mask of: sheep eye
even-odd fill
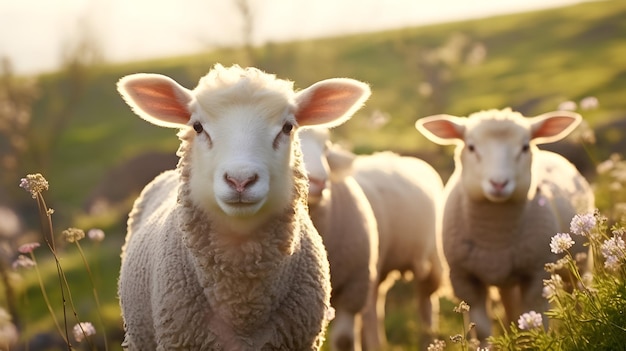
[[[475,146],[473,144],[469,144],[468,147],[469,152],[474,152],[475,150]]]
[[[524,144],[522,147],[522,153],[525,153],[529,151],[529,144]]]
[[[283,125],[282,130],[282,132],[285,134],[290,134],[293,129],[293,124],[289,123],[291,122],[287,122]]]
[[[203,133],[203,127],[201,123],[200,122],[196,122],[193,124],[193,128],[199,135],[202,131]]]

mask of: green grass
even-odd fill
[[[88,260],[101,305],[100,313],[103,319],[111,350],[121,350],[122,324],[119,305],[116,294],[116,284],[120,266],[119,253],[121,243],[118,235],[110,235],[105,241],[99,244],[83,240],[81,244]],[[62,268],[70,287],[71,296],[77,315],[81,322],[88,321],[93,323],[97,330],[97,339],[101,339],[103,334],[94,297],[92,291],[93,286],[76,246],[67,244],[58,251]],[[35,270],[31,269],[24,271],[19,271],[19,278],[16,282],[15,287],[18,294],[18,306],[22,328],[21,340],[27,340],[39,333],[57,333],[53,321],[43,298]],[[42,247],[35,250],[35,254],[46,291],[57,319],[63,328],[64,323],[63,300],[61,293],[60,284],[55,263],[47,248]],[[73,312],[69,296],[65,293],[67,324],[71,334],[71,329],[77,323],[77,319]]]
[[[413,124],[417,118],[433,113],[465,115],[478,110],[511,106],[531,115],[553,110],[564,100],[577,100],[590,95],[597,96],[602,107],[589,120],[592,126],[623,116],[626,105],[621,94],[626,88],[626,20],[626,4],[612,1],[587,3],[560,9],[503,16],[486,19],[311,41],[269,45],[256,50],[254,65],[296,82],[297,88],[303,88],[319,80],[337,76],[353,77],[371,83],[373,94],[366,106],[351,121],[336,129],[334,137],[347,142],[360,152],[389,149],[411,154],[439,149],[415,131]],[[57,144],[47,145],[50,115],[63,101],[64,78],[58,74],[41,76],[41,98],[35,106],[33,118],[33,140],[50,160],[44,170],[48,179],[55,185],[55,197],[66,212],[75,215],[88,191],[101,181],[107,169],[147,150],[159,150],[173,153],[178,143],[174,131],[149,125],[132,114],[115,91],[115,83],[121,76],[136,72],[151,72],[169,75],[191,89],[215,62],[250,64],[241,50],[226,49],[192,56],[98,67],[91,70],[89,80],[75,109],[67,117],[67,127],[57,136]],[[470,41],[483,43],[487,50],[486,60],[480,65],[455,67],[445,98],[446,104],[439,110],[429,111],[428,100],[418,96],[417,85],[424,80],[415,63],[420,52],[443,45],[454,33],[463,33]],[[381,129],[373,130],[368,126],[368,116],[377,110],[389,114],[392,120]],[[41,170],[41,162],[32,162],[26,164],[31,170]]]
[[[25,173],[42,172],[52,185],[46,198],[50,206],[56,210],[55,223],[60,230],[72,225],[87,229],[93,225],[104,226],[109,243],[98,248],[85,248],[99,269],[100,291],[110,329],[119,329],[120,321],[115,293],[125,218],[130,201],[110,213],[94,218],[85,216],[82,206],[87,196],[103,179],[108,170],[150,149],[174,153],[178,144],[175,131],[150,125],[133,114],[117,94],[114,83],[121,77],[129,73],[150,72],[169,75],[190,89],[215,63],[253,65],[294,81],[297,88],[303,88],[319,80],[338,76],[355,78],[370,83],[373,93],[366,106],[350,121],[334,131],[333,137],[350,145],[359,153],[388,149],[411,154],[431,153],[433,164],[445,175],[449,170],[450,151],[430,143],[415,130],[414,123],[417,118],[434,113],[465,115],[478,110],[510,106],[531,115],[555,110],[560,102],[596,95],[600,102],[600,108],[584,115],[592,128],[626,116],[626,59],[626,1],[601,1],[580,4],[564,8],[422,27],[301,42],[268,45],[255,50],[253,62],[240,49],[226,49],[189,56],[95,67],[89,73],[89,78],[74,109],[66,115],[66,126],[51,136],[51,117],[69,99],[67,79],[61,72],[39,76],[40,98],[34,107],[30,138],[31,148],[21,164]],[[453,67],[442,107],[433,111],[431,100],[418,96],[418,84],[424,81],[423,72],[416,67],[420,54],[442,46],[453,34],[464,34],[471,42],[483,44],[487,50],[486,60],[478,65],[461,65]],[[410,284],[400,283],[390,291],[387,326],[390,343],[401,350],[415,346],[417,328]],[[22,284],[23,319],[29,323],[29,333],[52,327],[32,276],[27,275]],[[82,312],[92,317],[88,280],[81,272],[79,256],[69,246],[62,262],[71,280],[72,287],[87,299],[78,303]],[[450,302],[443,300],[442,305],[442,333],[450,335],[460,331]],[[390,123],[375,131],[369,127],[369,116],[376,111],[391,115]],[[56,272],[52,263],[46,261],[46,286],[55,286]],[[15,202],[34,206],[27,194]],[[597,154],[606,156],[604,150],[595,150]],[[30,226],[37,227],[38,221],[33,221]],[[58,293],[51,298],[58,302]]]

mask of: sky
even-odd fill
[[[17,74],[31,74],[54,70],[59,66],[64,49],[86,35],[96,40],[108,62],[120,62],[200,52],[218,46],[238,45],[242,42],[243,24],[242,16],[234,4],[236,0],[56,0],[52,1],[32,0],[0,0],[0,57],[9,57]],[[247,0],[253,13],[253,42],[259,44],[372,31],[445,22],[568,5],[583,0],[312,0]]]

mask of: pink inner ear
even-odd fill
[[[443,139],[462,139],[463,136],[459,134],[459,132],[453,123],[445,120],[434,120],[436,121],[431,121],[423,123],[423,127],[429,131],[436,136]]]
[[[349,111],[358,100],[360,96],[360,91],[348,87],[328,86],[321,86],[314,90],[308,100],[300,105],[296,117],[301,125],[308,125],[307,120],[315,120],[313,124],[323,124],[332,121]]]
[[[189,113],[187,107],[187,101],[182,101],[181,97],[177,94],[172,85],[167,82],[155,82],[150,83],[142,82],[134,84],[130,81],[127,87],[129,92],[132,94],[134,102],[145,111],[151,115],[171,122],[184,123],[189,119]]]
[[[574,118],[566,116],[557,116],[549,118],[543,121],[538,128],[533,131],[532,137],[535,138],[550,137],[555,136],[567,129],[575,120]]]

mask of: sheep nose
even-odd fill
[[[320,188],[325,188],[326,182],[324,179],[313,177],[310,176],[309,179],[310,184],[316,186]]]
[[[490,183],[494,189],[498,191],[502,191],[507,184],[508,184],[508,180],[500,181],[498,181],[490,180]]]
[[[326,180],[310,176],[309,177],[309,194],[315,196],[319,196],[326,187]]]
[[[223,175],[227,184],[233,189],[239,193],[241,193],[245,191],[247,187],[251,186],[257,181],[259,177],[256,173],[250,176],[241,176],[243,177],[232,176],[227,173]]]

